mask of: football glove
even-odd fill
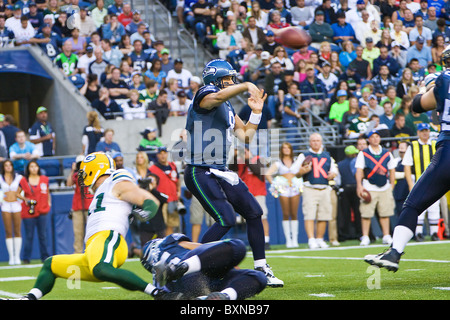
[[[158,210],[158,206],[153,200],[147,199],[143,203],[142,207],[137,206],[133,206],[133,208],[132,213],[135,218],[142,222],[146,222],[153,218],[156,214]]]

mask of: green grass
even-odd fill
[[[384,250],[385,246],[377,245],[361,248],[354,242],[348,242],[340,247],[320,250],[308,250],[304,245],[298,249],[286,249],[282,246],[274,246],[272,250],[267,251],[267,259],[277,277],[285,282],[284,288],[268,288],[252,299],[263,300],[450,300],[450,241],[445,242],[417,244],[413,242],[408,246],[400,264],[400,270],[395,273],[369,266],[361,259],[367,254],[375,254]],[[130,292],[111,283],[97,283],[81,282],[79,288],[71,288],[72,283],[64,279],[57,279],[54,290],[43,298],[49,300],[143,300],[151,298],[139,292]],[[27,292],[34,284],[35,279],[10,281],[12,277],[37,277],[40,269],[38,262],[34,265],[9,267],[6,263],[0,263],[0,296],[7,297],[19,296]],[[151,281],[151,275],[142,267],[137,259],[130,259],[121,267],[134,272],[146,280]],[[253,262],[250,253],[240,266],[242,268],[252,268]],[[379,288],[372,288],[374,283],[379,284]],[[370,281],[375,278],[376,282]]]

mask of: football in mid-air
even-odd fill
[[[365,189],[364,189],[362,193],[362,198],[364,203],[370,203],[371,201],[371,197],[370,192]]]
[[[302,29],[295,27],[287,27],[282,29],[279,35],[279,39],[281,44],[292,49],[299,49],[305,46],[308,46],[311,42],[311,36],[307,32]]]
[[[309,156],[306,156],[302,164],[303,166],[306,165],[307,165],[312,162],[312,157],[313,159],[312,155],[307,155]]]

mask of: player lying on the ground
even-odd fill
[[[238,239],[223,240],[204,244],[192,242],[186,235],[174,233],[164,238],[150,241],[144,246],[141,262],[146,269],[154,275],[154,285],[160,287],[168,292],[177,292],[182,293],[184,297],[176,296],[177,299],[235,300],[245,299],[256,295],[266,287],[267,281],[265,274],[260,271],[234,268],[245,258],[246,248],[243,242]]]

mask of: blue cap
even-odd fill
[[[268,30],[266,34],[266,36],[274,36],[274,32],[272,30]]]
[[[347,91],[345,90],[338,90],[337,95],[337,97],[346,96],[347,96]]]
[[[378,131],[376,130],[371,130],[370,132],[366,133],[367,138],[370,138],[373,134],[377,134],[380,135]]]
[[[428,130],[430,130],[430,125],[427,123],[420,123],[418,124],[417,125],[417,131]]]

